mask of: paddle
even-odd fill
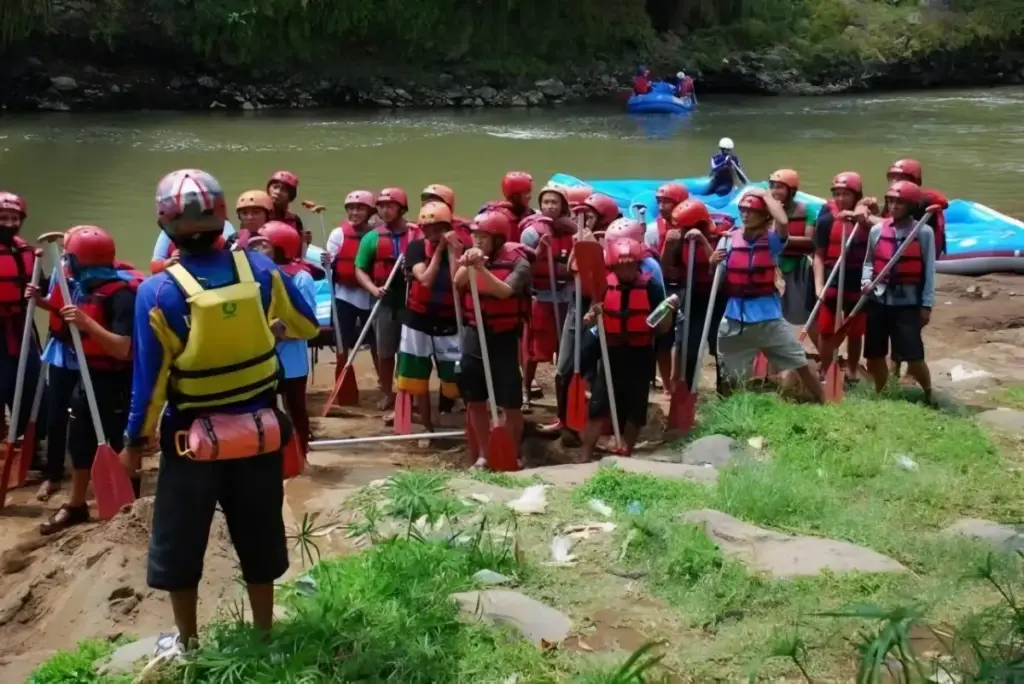
[[[300,443],[297,437],[298,431],[293,422],[291,436],[288,442],[283,446],[282,453],[282,476],[284,480],[291,479],[299,475],[303,472],[305,464],[305,455],[301,452]],[[279,400],[279,407],[284,413],[285,409],[284,403]]]
[[[20,470],[18,474],[17,485],[22,486],[27,480],[29,467],[35,455],[36,437],[36,426],[41,404],[46,377],[47,365],[43,364],[40,370],[36,386],[30,417],[23,435],[20,451]]]
[[[448,249],[449,268],[455,303],[454,308],[460,349],[462,347],[464,336],[464,326],[463,317],[461,309],[461,301],[455,287],[455,274],[457,262],[457,256],[455,248],[449,244]],[[465,422],[465,436],[469,445],[473,446],[477,446],[473,429],[472,419],[471,421],[467,415]],[[474,461],[479,457],[479,453],[473,454],[472,455]]]
[[[566,426],[577,432],[582,431],[586,423],[587,407],[586,386],[580,372],[581,358],[581,337],[583,328],[582,319],[582,287],[578,259],[577,262],[577,271],[574,282],[575,311],[574,328],[574,371],[569,385],[567,399]],[[577,215],[577,240],[574,249],[579,247],[582,242],[584,219],[582,215]]]
[[[83,349],[80,331],[74,323],[68,322],[79,366],[81,378],[98,444],[91,472],[93,487],[96,499],[99,518],[104,521],[113,518],[124,506],[132,504],[135,498],[131,482],[120,461],[117,453],[110,445],[104,432],[88,364]],[[64,302],[69,304],[72,300],[60,258],[58,242],[63,240],[63,233],[47,233],[39,237],[39,242],[46,245]]]
[[[399,390],[396,394],[396,400],[394,410],[394,423],[393,427],[394,434],[401,435],[411,434],[412,408],[412,395],[404,390]]]
[[[751,184],[748,178],[742,170],[730,159],[729,163],[733,171],[739,180],[745,185]]]
[[[517,448],[504,424],[499,422],[483,315],[479,297],[476,268],[470,266],[469,271],[470,287],[481,350],[492,423],[488,439],[486,452],[488,465],[492,470],[505,471],[518,470]],[[515,362],[513,359],[504,359],[505,363]]]
[[[821,294],[818,298],[808,317],[808,321],[801,330],[798,336],[799,341],[803,341],[808,335],[809,331],[815,320],[824,300],[826,293],[839,273],[839,262],[837,261],[830,272]],[[845,260],[846,251],[852,243],[859,228],[855,228],[841,249],[841,259]]]
[[[353,406],[358,404],[359,396],[359,391],[354,372],[352,368],[355,358],[371,328],[374,320],[385,298],[381,297],[374,305],[341,372],[336,379],[334,387],[327,401],[324,405],[321,417],[327,417],[331,408],[336,403],[340,406]],[[399,255],[386,281],[383,289],[387,290],[392,284],[404,261],[404,255]]]
[[[542,237],[547,239],[546,244],[546,253],[549,276],[549,289],[552,299],[552,304],[554,316],[554,322],[556,333],[556,339],[560,347],[561,335],[560,318],[557,297],[556,277],[553,251],[551,247],[550,234]]]
[[[861,289],[862,294],[850,313],[836,330],[833,336],[822,342],[820,352],[821,360],[827,364],[835,352],[846,338],[855,316],[859,313],[867,301],[870,294],[877,285],[881,283],[891,270],[895,267],[903,253],[916,237],[920,230],[940,207],[934,206],[929,206],[924,215],[916,224],[903,242],[896,250],[893,256],[882,270],[869,284]]]
[[[337,310],[337,305],[333,283],[333,269],[329,266],[324,267],[330,296],[332,329],[333,329],[336,353],[336,366],[343,366],[344,348],[343,349],[340,321]],[[324,250],[327,249],[328,238],[324,218],[325,206],[306,200],[301,203],[303,207],[319,216]],[[315,371],[315,363],[311,368],[311,376]]]
[[[825,399],[831,403],[838,403],[843,401],[845,374],[836,361],[828,359],[825,377]],[[843,323],[843,310],[846,268],[846,259],[848,242],[845,233],[846,227],[843,223],[843,237],[840,256],[837,264],[838,272],[838,294],[835,318],[833,329],[833,335]]]
[[[673,388],[667,419],[667,427],[675,430],[688,431],[692,424],[687,425],[687,415],[692,416],[696,395],[691,392],[686,377],[686,369],[688,354],[694,267],[694,251],[695,247],[693,239],[689,239],[687,246],[689,253],[687,264],[685,293],[684,297],[682,338],[679,344],[679,377]],[[695,367],[695,375],[700,372],[700,368]]]
[[[689,399],[680,409],[682,415],[678,422],[680,437],[685,436],[694,427],[698,400],[698,391],[701,375],[701,367],[703,362],[706,346],[706,341],[710,332],[711,325],[714,314],[714,310],[722,275],[725,269],[723,262],[716,270],[709,297],[708,307],[703,324],[701,337],[698,346],[698,352],[695,365]]]
[[[3,467],[0,473],[0,508],[3,508],[16,454],[16,445],[21,406],[27,369],[28,356],[32,348],[32,336],[36,306],[36,300],[34,296],[28,301],[26,311],[16,376],[9,428],[5,445]],[[25,456],[25,442],[23,441],[18,470],[14,471],[17,479],[16,486],[22,485],[21,470],[28,470],[24,464]],[[36,256],[30,283],[39,283],[42,270],[41,257]]]

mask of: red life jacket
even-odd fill
[[[515,330],[528,318],[530,310],[530,299],[528,295],[522,295],[499,299],[480,292],[480,303],[487,333],[499,333]],[[497,279],[504,280],[513,272],[517,260],[528,257],[519,245],[512,246],[506,242],[501,248],[489,261],[486,267]],[[471,292],[468,285],[461,299],[464,317],[467,325],[478,328]]]
[[[854,237],[847,250],[845,267],[849,282],[859,281],[861,272],[866,256],[869,231],[865,228],[853,222],[839,218],[839,210],[834,200],[830,200],[827,206],[834,218],[824,259],[826,273],[830,273],[838,262],[841,254],[844,237],[848,240],[852,234]],[[844,287],[844,300],[856,301],[860,296],[859,288]],[[826,291],[826,297],[833,302],[838,298],[838,279]],[[849,274],[856,273],[856,279]]]
[[[98,323],[105,329],[109,330],[104,304],[105,299],[124,289],[136,293],[142,278],[129,281],[118,279],[108,281],[90,291],[84,300],[77,304],[78,308]],[[124,360],[111,357],[96,340],[80,330],[83,351],[87,359],[87,366],[99,370],[123,370],[131,367],[131,359]],[[49,326],[51,334],[72,349],[73,344],[69,325],[58,313],[65,305],[60,288],[55,288],[48,299],[54,311],[49,317]]]
[[[789,236],[794,237],[798,237],[813,238],[813,226],[809,226],[807,222],[807,210],[806,205],[802,202],[793,202],[792,213],[788,216],[789,220],[787,225]],[[788,241],[782,253],[788,256],[797,256],[811,254],[814,250],[814,244],[804,247],[798,247],[792,246]]]
[[[472,235],[471,237],[470,221],[464,218],[458,217],[454,217],[452,223],[453,230],[458,236],[464,248],[468,248],[473,246]]]
[[[733,229],[735,225],[735,219],[728,214],[716,213],[711,213],[710,216],[715,225],[716,232],[719,236],[724,235]]]
[[[333,268],[333,277],[335,283],[348,287],[359,287],[355,272],[355,261],[361,239],[364,233],[360,233],[350,221],[343,221],[339,226],[343,234],[343,240],[338,254],[334,257]]]
[[[537,233],[539,237],[549,236],[545,249],[551,249],[556,272],[554,275],[556,287],[560,289],[568,282],[568,266],[569,257],[575,243],[575,233],[566,233],[560,234],[553,231],[551,219],[536,219],[529,224]],[[551,286],[551,277],[546,250],[542,257],[537,259],[532,270],[533,276],[533,286],[536,291],[550,292]],[[559,264],[566,268],[559,276]],[[536,251],[541,251],[539,244]]]
[[[15,236],[13,240],[13,246],[0,245],[0,317],[10,317],[19,315],[26,310],[25,288],[30,281],[32,276],[36,257],[34,249],[19,236]]]
[[[769,233],[766,233],[752,243],[748,243],[744,238],[742,229],[731,233],[731,243],[726,262],[725,282],[727,295],[731,297],[750,298],[773,295],[777,293],[775,285],[775,274],[776,262],[771,253],[769,242]]]
[[[421,237],[418,227],[410,222],[403,225],[399,240],[399,253],[395,253],[391,230],[386,226],[380,226],[376,228],[378,235],[375,260],[372,267],[371,278],[376,286],[383,287],[391,272],[399,255],[404,254],[411,240]]]
[[[663,217],[659,215],[656,220],[656,224],[658,235],[658,240],[657,251],[659,255],[664,251],[665,244],[667,240],[667,233],[670,229],[668,222]]]
[[[651,85],[649,80],[642,76],[634,76],[632,81],[634,92],[639,95],[646,94],[651,91]]]
[[[285,264],[277,264],[279,270],[280,270],[292,278],[300,272],[310,273],[308,266],[300,260],[293,260]]]
[[[944,211],[939,211],[935,218],[933,230],[934,234],[935,254],[936,258],[946,253],[947,248],[945,230],[945,224]],[[944,194],[937,190],[929,188],[922,188],[923,203],[925,207],[932,205],[937,205],[944,209],[948,208],[949,204],[948,200]]]
[[[605,330],[609,346],[622,346],[641,347],[651,345],[653,338],[652,330],[645,321],[651,310],[647,289],[647,284],[650,278],[649,274],[640,274],[632,283],[620,283],[614,273],[609,273],[606,278],[607,286],[603,302]]]
[[[529,207],[525,207],[521,210],[517,212],[516,207],[510,202],[506,200],[498,200],[486,203],[481,209],[481,214],[485,211],[497,211],[505,214],[510,220],[512,225],[512,229],[509,242],[519,242],[521,237],[522,230],[520,223],[537,212],[533,209]]]
[[[693,273],[693,284],[694,292],[702,294],[709,294],[713,280],[713,274],[708,255],[702,245],[696,241],[688,241],[684,240],[681,247],[680,258],[683,274],[681,284],[685,288],[685,276],[691,253],[694,260]],[[710,242],[714,244],[715,236],[707,236]]]
[[[447,257],[442,256],[442,262],[432,288],[427,288],[416,278],[412,276],[407,295],[407,308],[418,313],[450,322],[455,320],[455,302],[451,279],[451,273],[448,264],[443,260]],[[426,257],[428,262],[433,256],[439,245],[428,240],[424,242]]]
[[[270,220],[282,222],[288,224],[296,230],[301,232],[297,215],[286,209],[282,216],[278,216],[276,209],[271,215]]]
[[[920,285],[923,281],[923,263],[920,242],[916,237],[913,241],[904,251],[896,265],[883,281],[895,285]],[[892,219],[887,217],[880,225],[880,232],[874,251],[874,260],[873,264],[875,277],[881,272],[889,262],[903,241],[897,239]]]

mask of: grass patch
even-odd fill
[[[992,393],[991,397],[994,402],[1005,407],[1024,410],[1024,385],[1012,385],[1000,388]]]
[[[107,658],[123,641],[95,640],[91,639],[80,642],[74,651],[60,652],[51,657],[31,674],[26,684],[131,684],[133,676],[101,676],[94,669],[94,665],[98,660]]]

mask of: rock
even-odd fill
[[[535,82],[535,86],[545,97],[554,99],[563,97],[566,92],[566,87],[563,82],[557,79],[543,79]]]
[[[443,73],[438,76],[438,83],[440,88],[445,89],[451,86],[455,83],[455,78],[452,74],[448,73]]]
[[[537,106],[543,104],[545,99],[543,94],[539,91],[535,90],[532,90],[525,93],[524,95],[529,106]]]
[[[503,487],[484,482],[460,478],[453,478],[447,482],[447,487],[457,495],[463,498],[471,498],[475,494],[487,498],[490,503],[504,503],[517,499],[522,495],[523,489]]]
[[[414,99],[407,91],[401,88],[395,88],[394,91],[395,96],[401,100],[406,102],[410,102]]]
[[[394,106],[394,104],[391,100],[381,97],[372,99],[374,103],[381,107],[390,108]]]
[[[59,111],[64,112],[71,111],[71,106],[61,100],[43,100],[38,103],[38,109],[45,111]]]
[[[883,572],[905,572],[906,568],[893,559],[866,548],[842,541],[816,537],[788,535],[749,524],[716,510],[704,509],[685,513],[682,521],[701,527],[709,539],[715,543],[724,554],[739,559],[751,568],[777,579],[818,576],[823,570],[836,574],[848,572],[876,573]]]
[[[212,102],[209,108],[212,109],[221,109],[226,108],[226,105],[218,101],[213,101],[215,102]]]
[[[247,100],[242,103],[242,109],[248,111],[252,111],[256,109],[256,106],[250,101]]]
[[[500,624],[512,626],[534,645],[558,644],[568,636],[572,626],[571,619],[559,611],[522,594],[508,590],[485,590],[456,593],[452,595],[464,613],[494,624]]]
[[[718,474],[714,468],[678,463],[668,463],[638,458],[631,458],[611,456],[603,458],[599,463],[603,466],[616,465],[624,471],[632,473],[645,474],[672,479],[686,480],[703,483],[712,483],[717,480]]]
[[[479,97],[477,97],[472,100],[472,106],[475,107],[484,107],[485,104],[483,99]]]
[[[948,386],[958,389],[977,389],[994,385],[996,380],[992,374],[980,366],[972,362],[954,358],[945,358],[929,363],[934,385],[939,387]]]
[[[1015,526],[982,519],[964,518],[943,530],[943,533],[968,537],[989,543],[1005,551],[1024,551],[1024,526]]]
[[[169,87],[176,90],[182,87],[183,83],[181,78],[177,76],[171,78],[169,83]]]
[[[976,416],[979,421],[989,426],[1020,435],[1024,435],[1024,411],[1000,407],[980,413]]]
[[[982,286],[976,285],[971,285],[966,288],[966,294],[968,298],[985,300],[993,298],[996,292]]]
[[[484,86],[474,90],[473,95],[481,99],[486,103],[492,102],[498,94],[495,88],[488,86]]]
[[[527,100],[521,95],[515,95],[510,99],[509,104],[514,107],[526,107],[528,104]]]
[[[710,435],[701,438],[687,445],[676,462],[696,466],[709,465],[713,468],[721,468],[738,455],[748,456],[752,455],[749,449],[744,445],[725,435]]]
[[[202,87],[211,90],[215,90],[220,88],[220,82],[216,79],[212,77],[207,75],[203,75],[197,79],[197,83]]]
[[[51,78],[51,84],[53,88],[59,92],[68,92],[76,90],[78,87],[78,83],[73,77],[67,76],[57,76]]]
[[[113,652],[109,659],[101,668],[101,674],[109,675],[128,674],[133,672],[135,663],[143,659],[148,659],[154,655],[160,634],[156,634],[139,640],[120,647]],[[174,633],[175,629],[171,628],[164,633]]]
[[[473,575],[473,580],[484,585],[490,586],[513,583],[515,580],[502,574],[486,569],[482,569]]]
[[[557,487],[571,488],[583,483],[590,477],[597,472],[599,465],[596,461],[587,463],[558,465],[526,469],[510,473],[510,475],[523,478],[527,480],[537,476],[545,482]]]

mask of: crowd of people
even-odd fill
[[[63,233],[63,255],[49,278],[36,267],[41,254],[24,234],[29,212],[22,196],[0,192],[0,380],[6,407],[21,401],[16,435],[22,435],[32,410],[33,388],[47,384],[41,423],[48,451],[38,499],[48,500],[64,480],[65,450],[71,454],[71,492],[40,530],[48,535],[89,519],[87,492],[97,442],[79,369],[85,364],[95,387],[101,425],[138,493],[142,457],[151,446],[161,453],[147,580],[153,588],[170,591],[181,645],[196,637],[196,599],[207,535],[216,506],[225,513],[260,629],[271,625],[274,582],[288,566],[282,517],[282,454],[293,441],[304,455],[310,435],[306,402],[307,344],[324,334],[315,317],[314,279],[329,278],[333,288],[331,339],[340,372],[365,328],[380,391],[379,409],[390,411],[403,394],[414,400],[426,438],[435,426],[429,381],[436,370],[439,383],[438,413],[452,412],[461,399],[466,409],[468,465],[490,465],[488,399],[497,404],[514,445],[520,443],[539,364],[554,364],[557,420],[538,429],[580,446],[579,459],[592,459],[611,421],[623,436],[607,448],[629,456],[646,421],[650,389],[658,373],[666,392],[681,382],[693,388],[705,343],[715,361],[718,392],[725,394],[748,379],[757,356],[766,358],[773,373],[798,379],[810,399],[824,401],[821,375],[798,338],[795,325],[804,325],[825,366],[832,362],[837,316],[847,315],[847,381],[858,382],[861,356],[877,391],[888,382],[890,353],[930,395],[931,387],[921,334],[935,299],[935,260],[942,249],[942,194],[922,188],[922,165],[906,158],[889,167],[884,200],[864,195],[861,175],[847,170],[832,178],[830,201],[813,221],[797,195],[801,177],[789,168],[771,173],[768,189],[748,187],[739,199],[739,222],[715,214],[681,184],[667,183],[656,190],[657,216],[648,224],[622,215],[614,199],[584,187],[536,186],[529,172],[511,171],[500,180],[501,197],[480,207],[471,219],[457,216],[455,191],[442,184],[427,185],[415,206],[401,187],[351,191],[344,200],[345,218],[330,232],[319,264],[305,258],[311,236],[293,210],[300,182],[292,172],[276,171],[262,188],[241,193],[235,204],[238,231],[230,224],[225,194],[215,177],[198,169],[170,172],[156,187],[155,217],[161,233],[148,276],[118,258],[115,239],[99,226],[76,226]],[[568,425],[569,388],[578,373],[589,386],[585,426]],[[730,140],[712,162],[712,181],[723,170],[740,171]],[[38,345],[29,302],[50,316],[45,345]],[[600,244],[600,264],[576,258],[578,244]],[[80,331],[83,359],[76,352],[71,330]],[[689,323],[679,314],[688,288]],[[27,354],[21,344],[25,329],[33,332]],[[306,210],[322,215],[324,207],[305,201]],[[862,294],[870,299],[865,309],[853,311]],[[69,283],[70,302],[61,295],[61,280]],[[14,397],[19,373],[27,390]],[[672,315],[650,316],[664,304]]]
[[[690,97],[694,97],[694,79],[682,71],[678,71],[675,76],[667,81],[674,86],[673,91],[674,96],[678,98]],[[633,92],[634,95],[644,95],[652,92],[653,82],[650,70],[645,65],[639,65],[632,80]]]

